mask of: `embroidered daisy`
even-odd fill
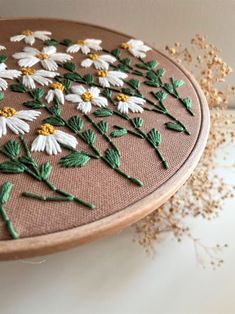
[[[13,132],[16,134],[21,134],[28,133],[30,129],[29,125],[24,121],[22,120],[31,121],[32,121],[36,119],[41,113],[38,111],[30,110],[26,110],[16,111],[14,108],[10,107],[4,107],[0,109],[0,138],[4,135],[8,134],[7,133],[7,126]]]
[[[120,87],[121,86],[124,84],[123,79],[127,78],[128,75],[125,73],[119,71],[115,71],[99,70],[97,73],[99,82],[102,87],[110,87],[111,85]]]
[[[3,50],[7,49],[6,48],[5,46],[0,45],[0,51]]]
[[[118,109],[121,113],[128,114],[128,110],[130,110],[134,113],[138,113],[137,112],[141,113],[143,112],[143,108],[139,105],[144,105],[146,101],[140,97],[128,96],[124,94],[121,93],[116,95],[115,100],[119,101],[118,102]]]
[[[63,63],[68,61],[72,59],[73,57],[65,53],[57,53],[56,51],[56,47],[52,46],[48,46],[50,47],[44,47],[41,52],[38,49],[30,47],[25,47],[22,52],[17,53],[13,54],[14,59],[19,59],[18,64],[22,67],[31,67],[36,64],[40,62],[41,64],[46,70],[53,71],[57,70],[58,67],[57,62],[59,62]]]
[[[41,127],[37,130],[38,136],[33,142],[31,147],[31,151],[36,152],[46,151],[49,155],[53,155],[52,154],[56,155],[62,151],[61,147],[60,147],[59,143],[75,148],[76,148],[77,142],[76,138],[73,136],[62,131],[58,130],[53,126],[49,124],[44,124],[40,126]]]
[[[7,70],[7,67],[5,63],[0,63],[0,91],[2,90],[6,90],[8,86],[8,84],[6,80],[4,79],[13,79],[19,77],[21,74],[21,72],[16,70]]]
[[[68,47],[67,50],[68,53],[75,53],[81,50],[83,54],[87,54],[90,53],[91,50],[93,50],[97,51],[102,50],[102,49],[100,45],[102,42],[101,40],[91,39],[86,39],[84,40],[76,40],[78,41],[74,44]]]
[[[69,94],[64,98],[67,100],[78,104],[77,109],[81,110],[82,112],[86,114],[90,112],[92,108],[92,105],[95,105],[99,107],[104,107],[108,105],[108,100],[104,97],[99,96],[100,92],[99,88],[95,87],[92,87],[88,89],[86,89],[82,86],[80,85],[76,85],[78,86],[73,86],[72,89],[73,94]]]
[[[104,70],[108,70],[109,66],[109,63],[114,63],[116,60],[116,58],[110,55],[105,55],[89,54],[87,59],[86,59],[81,62],[81,66],[84,67],[89,67],[94,64],[95,68],[97,69]]]
[[[51,89],[48,92],[45,98],[49,104],[55,97],[56,97],[61,104],[64,104],[64,95],[63,93],[64,89],[64,85],[58,82],[54,82],[56,83],[52,83],[50,86]]]
[[[10,37],[10,41],[14,42],[18,42],[22,40],[24,40],[26,44],[28,44],[32,46],[35,42],[35,39],[39,39],[43,41],[50,39],[51,38],[47,36],[52,34],[48,31],[40,31],[24,30],[21,34],[14,36]]]
[[[22,82],[24,86],[30,89],[35,89],[36,87],[35,81],[36,82],[43,86],[48,86],[49,83],[52,83],[52,80],[49,78],[53,78],[56,76],[60,74],[58,73],[45,70],[37,70],[33,68],[27,67],[20,68],[20,69],[22,77]]]
[[[146,52],[152,49],[151,48],[147,46],[140,40],[139,40],[132,39],[127,42],[121,44],[121,48],[128,50],[131,54],[138,58],[142,58],[146,57],[145,51]]]

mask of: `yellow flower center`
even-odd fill
[[[36,53],[36,57],[41,60],[48,59],[49,55],[45,53],[41,53],[41,52],[37,54]]]
[[[53,83],[49,86],[53,89],[58,89],[62,91],[64,90],[64,85],[58,82],[54,82],[56,83]]]
[[[7,117],[5,118],[11,117],[15,115],[17,111],[13,108],[11,107],[2,107],[4,108],[0,109],[0,116],[2,116]]]
[[[88,92],[84,92],[81,96],[83,100],[83,101],[88,102],[92,100],[93,96],[91,93],[92,92],[86,91]]]
[[[48,136],[49,135],[53,135],[55,133],[56,129],[50,124],[47,123],[42,125],[38,128],[37,133],[40,135]]]
[[[127,50],[128,48],[129,50],[132,46],[130,44],[126,43],[122,43],[120,47]]]
[[[103,77],[107,77],[108,73],[108,71],[103,70],[99,70],[97,73],[98,76]]]
[[[25,29],[22,33],[22,35],[28,36],[33,35],[33,31],[32,31],[28,29],[26,31]]]
[[[21,68],[20,69],[23,75],[30,75],[34,74],[36,70],[32,68],[28,67],[30,68],[23,67]]]
[[[99,56],[96,54],[89,54],[88,56],[91,60],[96,61],[94,60],[98,60]]]
[[[85,40],[77,40],[77,42],[76,43],[81,46],[84,46],[85,44]]]
[[[127,102],[129,98],[130,97],[124,94],[120,93],[121,94],[117,94],[115,98],[116,98],[116,100],[120,101]]]

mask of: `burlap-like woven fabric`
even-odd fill
[[[167,108],[187,125],[191,135],[169,131],[165,128],[164,123],[170,121],[166,116],[145,111],[142,115],[145,121],[143,129],[147,132],[155,126],[162,134],[161,150],[170,164],[170,168],[165,170],[153,149],[144,141],[129,135],[113,140],[122,153],[122,161],[121,168],[133,176],[141,179],[144,183],[144,187],[138,187],[122,177],[101,161],[92,159],[85,167],[66,169],[58,166],[57,162],[68,151],[56,156],[49,156],[45,153],[34,153],[35,159],[40,163],[50,161],[54,167],[50,179],[56,186],[95,204],[96,210],[89,210],[72,202],[53,203],[27,199],[19,195],[24,191],[45,195],[52,195],[51,191],[41,183],[34,180],[26,174],[8,175],[0,174],[1,184],[8,180],[14,182],[14,189],[6,208],[9,215],[21,237],[28,237],[51,233],[72,228],[92,222],[120,211],[154,191],[167,180],[175,174],[191,153],[197,140],[201,123],[201,112],[200,103],[196,93],[189,80],[181,70],[161,54],[156,51],[152,51],[147,54],[146,60],[158,59],[160,66],[167,70],[164,81],[171,77],[185,80],[185,85],[179,89],[182,97],[191,97],[193,104],[194,118],[189,114],[178,101],[169,96],[166,102]],[[78,23],[55,20],[32,19],[0,20],[0,44],[7,47],[6,54],[10,56],[16,52],[20,52],[26,46],[24,42],[14,43],[9,42],[9,37],[21,33],[24,29],[41,30],[47,30],[52,32],[52,37],[59,40],[69,38],[73,40],[91,38],[103,39],[102,46],[110,50],[118,47],[122,42],[128,40],[126,36],[104,29]],[[7,91],[5,99],[0,106],[13,106],[19,110],[23,108],[22,103],[30,98],[26,95]],[[30,135],[25,135],[30,144],[36,135],[35,130],[48,115],[43,109],[42,114],[36,122],[30,124],[32,130]],[[64,106],[63,116],[68,118],[74,115],[81,115],[74,104],[66,102]],[[107,121],[112,125],[117,124],[123,126],[128,126],[127,122],[113,115]],[[2,221],[0,219],[0,240],[9,238]],[[98,134],[97,145],[103,151],[109,146]],[[18,68],[17,61],[10,57],[7,63],[9,68]],[[9,131],[8,135],[0,139],[1,145],[11,138],[17,137]],[[80,54],[74,54],[74,62],[79,64],[84,57]],[[87,145],[78,140],[78,149],[88,149]],[[142,84],[142,93],[147,94],[152,89]],[[37,41],[34,47],[43,48],[43,42]],[[59,51],[65,51],[66,47],[59,46]],[[0,163],[6,158],[1,155]],[[92,72],[90,68],[82,73]],[[93,128],[87,122],[86,128]],[[127,52],[126,56],[131,57]]]

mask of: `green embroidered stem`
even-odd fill
[[[0,194],[0,214],[3,220],[10,235],[13,239],[18,239],[19,237],[19,235],[16,230],[6,211],[3,206],[4,205],[6,204],[10,196],[11,191],[13,187],[13,184],[10,182],[5,182],[2,186]]]
[[[126,129],[126,132],[131,134],[135,136],[143,139],[144,138],[142,134],[141,136],[141,134],[128,129]],[[116,125],[115,125],[112,127],[122,130],[123,128],[123,127]]]

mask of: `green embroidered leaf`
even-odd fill
[[[61,41],[60,40],[60,44],[66,46],[66,47],[70,46],[73,42],[69,39],[65,39]]]
[[[0,193],[0,204],[2,205],[6,204],[10,196],[11,191],[13,187],[13,184],[10,182],[6,182],[2,185]]]
[[[178,132],[184,132],[185,130],[180,124],[173,122],[167,122],[169,123],[165,123],[165,125],[168,129]]]
[[[94,144],[96,139],[96,135],[93,130],[89,129],[87,130],[82,133],[81,134],[83,138],[87,144],[92,145]]]
[[[30,93],[35,100],[38,100],[44,96],[45,92],[43,88],[36,88],[36,89],[30,92]]]
[[[114,57],[119,58],[121,54],[121,50],[119,49],[115,49],[111,51],[111,53]]]
[[[65,73],[64,76],[64,78],[74,81],[82,82],[83,80],[80,74],[76,73]]]
[[[156,70],[156,74],[161,77],[163,77],[166,71],[164,68],[159,68],[161,69]]]
[[[69,90],[70,89],[72,85],[72,81],[68,79],[65,79],[63,82],[63,84],[65,88],[65,90]]]
[[[8,57],[4,55],[0,55],[0,63],[3,63],[7,61]]]
[[[46,106],[40,101],[26,101],[28,102],[24,102],[23,105],[30,108],[35,109],[45,108],[44,107]]]
[[[135,66],[141,69],[149,70],[149,67],[147,65],[140,63],[139,64],[135,64]]]
[[[83,77],[87,84],[90,85],[94,82],[94,78],[92,74],[89,73],[87,74]]]
[[[165,92],[161,90],[162,91],[159,91],[154,94],[155,96],[158,100],[163,102],[167,97],[167,93],[165,93]]]
[[[167,83],[166,84],[165,82],[164,87],[170,94],[173,94],[174,93],[174,89],[171,84]]]
[[[10,86],[10,89],[14,92],[25,93],[26,91],[26,89],[22,83],[17,83],[19,84],[14,84]]]
[[[54,39],[47,39],[49,40],[45,40],[44,43],[48,46],[55,46],[59,44],[59,41],[58,41]]]
[[[183,101],[185,105],[186,108],[189,109],[192,107],[192,99],[191,99],[187,97],[188,98],[183,99]]]
[[[64,68],[72,72],[76,70],[76,66],[75,63],[71,62],[67,62],[63,64],[63,68]]]
[[[59,164],[63,166],[64,167],[68,168],[73,167],[81,167],[86,165],[91,158],[83,152],[72,152],[72,153],[64,157],[63,157],[59,160]]]
[[[98,117],[108,117],[113,115],[113,111],[111,109],[107,108],[99,108],[101,109],[97,109],[93,114]]]
[[[122,128],[121,129],[115,130],[111,132],[110,136],[113,137],[120,137],[128,133],[127,130],[128,129]]]
[[[131,64],[131,60],[128,58],[124,58],[126,59],[122,59],[121,62],[122,64],[126,66],[130,66]]]
[[[13,157],[16,158],[18,155],[20,151],[21,146],[20,143],[17,142],[13,140],[9,140],[4,146],[5,147],[3,147],[5,151]]]
[[[54,105],[47,109],[54,115],[60,115],[61,111],[61,105],[57,103],[54,103]]]
[[[37,165],[33,159],[29,157],[25,156],[21,156],[20,158],[19,156],[19,161],[25,165],[27,166],[31,165],[29,166],[37,167]]]
[[[175,88],[178,88],[184,85],[184,81],[182,80],[174,80],[173,83]]]
[[[146,77],[152,81],[158,80],[158,79],[155,73],[149,71],[146,73]]]
[[[123,88],[122,87],[121,92],[127,95],[133,96],[134,95],[134,91],[133,91],[129,88]]]
[[[110,98],[111,98],[112,94],[112,91],[110,89],[106,88],[105,88],[102,93],[105,97]]]
[[[75,133],[81,131],[84,125],[84,124],[83,120],[78,116],[74,116],[68,119],[67,123],[69,126]]]
[[[149,70],[150,68],[151,70],[158,66],[159,63],[155,60],[150,61],[145,63]]]
[[[60,117],[58,116],[52,116],[50,117],[49,117],[43,120],[44,123],[48,123],[54,126],[64,126],[65,124],[64,120]]]
[[[135,79],[132,79],[128,81],[128,84],[134,88],[137,89],[141,88],[140,87],[140,81]]]
[[[119,168],[119,167],[121,163],[120,157],[118,153],[115,149],[111,148],[110,148],[105,151],[105,157],[108,162],[111,166],[111,167],[115,169],[115,168]]]
[[[160,87],[160,83],[156,81],[144,81],[145,84],[149,86],[156,87]]]
[[[45,162],[47,163],[43,163],[41,166],[40,174],[42,178],[42,179],[47,180],[49,177],[51,173],[53,167],[52,166],[50,163],[51,162]]]
[[[159,131],[154,128],[149,132],[148,131],[147,136],[150,142],[155,146],[159,146],[161,142],[161,135]]]
[[[142,125],[143,127],[144,121],[142,118],[138,117],[135,118],[131,120],[135,128],[140,128]]]
[[[0,164],[0,171],[4,173],[8,173],[13,174],[23,173],[25,171],[25,167],[21,164],[17,162],[11,161],[7,161]]]
[[[102,134],[103,134],[107,133],[109,128],[109,124],[105,121],[100,121],[97,125]]]
[[[1,102],[4,98],[4,92],[0,92],[0,100]]]
[[[120,71],[124,72],[128,72],[129,71],[127,66],[124,64],[119,64],[117,69]]]

